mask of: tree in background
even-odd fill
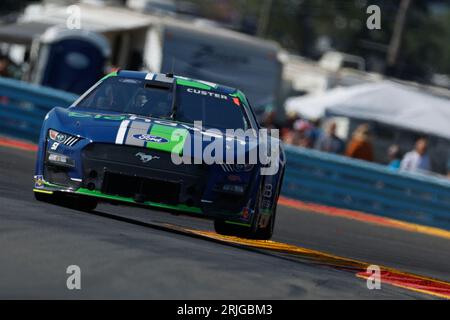
[[[412,0],[406,12],[405,21],[397,58],[393,66],[386,65],[388,51],[401,1],[383,0],[232,0],[226,1],[196,0],[206,17],[214,17],[220,12],[222,21],[238,21],[242,27],[241,31],[257,34],[259,30],[265,30],[260,35],[277,41],[293,52],[316,60],[329,47],[339,51],[362,56],[366,59],[369,70],[380,72],[406,79],[423,82],[428,82],[433,73],[450,74],[450,13],[448,2],[441,0]],[[369,30],[366,26],[367,15],[366,8],[373,4],[380,6],[382,15],[382,30]],[[256,24],[263,22],[268,24],[262,28]],[[223,2],[227,3],[229,9],[225,9]],[[270,10],[264,8],[269,2]],[[262,19],[260,15],[268,15]]]

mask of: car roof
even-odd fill
[[[126,78],[158,81],[162,82],[171,83],[176,79],[177,85],[181,85],[195,88],[203,90],[208,90],[216,92],[223,94],[234,94],[238,92],[237,89],[222,85],[206,81],[194,79],[189,78],[178,75],[171,75],[159,73],[153,73],[141,71],[136,71],[120,70],[120,71],[112,73],[105,77],[116,76]]]

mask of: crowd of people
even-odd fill
[[[337,122],[330,120],[322,127],[320,121],[310,121],[294,116],[289,117],[282,125],[275,125],[274,114],[268,114],[263,121],[263,127],[280,129],[280,135],[283,142],[289,144],[335,154],[344,155],[351,158],[363,160],[371,162],[375,161],[373,138],[370,125],[367,123],[360,124],[353,132],[347,143],[337,135]],[[386,152],[389,160],[387,166],[392,170],[396,170],[427,173],[431,173],[431,165],[430,158],[428,154],[428,140],[423,137],[417,140],[413,149],[402,156],[401,151],[399,146],[395,144],[391,145]]]

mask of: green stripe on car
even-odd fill
[[[150,135],[156,137],[164,139],[164,142],[148,141],[146,143],[146,148],[153,149],[173,153],[182,154],[184,144],[188,135],[188,130],[184,129],[156,124],[153,124],[150,130]]]
[[[76,195],[77,194],[96,197],[110,200],[114,200],[123,202],[141,204],[135,202],[133,198],[129,198],[123,197],[104,194],[98,191],[91,191],[85,188],[81,188],[76,191]],[[166,209],[174,210],[191,213],[202,214],[202,210],[197,207],[191,207],[182,204],[178,205],[171,205],[159,203],[151,202],[145,202],[144,205]]]

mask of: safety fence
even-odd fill
[[[450,180],[426,175],[394,171],[384,166],[341,156],[286,145],[287,166],[282,192],[285,196],[307,202],[311,202],[336,207],[356,210],[392,218],[441,228],[450,229]]]
[[[39,134],[43,119],[49,110],[56,106],[60,106],[64,107],[70,105],[77,97],[77,95],[54,89],[24,82],[12,79],[0,78],[0,133],[25,139],[34,141],[38,140]]]
[[[308,202],[361,211],[402,220],[443,228],[450,230],[450,180],[429,176],[393,171],[383,166],[340,156],[286,145],[287,165],[282,194],[288,197]],[[0,133],[37,142],[42,121],[49,110],[56,106],[66,107],[76,100],[77,95],[19,81],[0,77]]]

